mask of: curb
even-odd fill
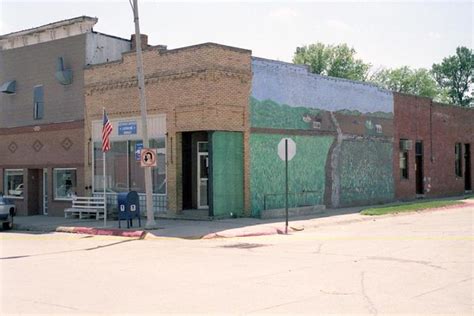
[[[238,228],[236,229],[231,229],[205,235],[200,238],[201,239],[229,238],[244,237],[251,237],[272,235],[281,234],[285,234],[285,228],[275,227],[270,226],[266,226],[255,230]],[[294,227],[288,226],[288,232],[295,231],[301,231],[305,229],[302,227]]]
[[[68,227],[58,226],[55,231],[58,232],[67,233],[86,234],[90,235],[113,236],[126,237],[144,239],[147,233],[146,231],[130,231],[118,229],[103,229],[87,227]]]

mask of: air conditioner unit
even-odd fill
[[[412,150],[412,140],[401,139],[400,142],[400,150],[403,151],[407,151]]]

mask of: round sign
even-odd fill
[[[157,165],[156,155],[156,151],[153,149],[147,148],[145,148],[141,150],[141,166],[144,167],[153,167]]]
[[[296,153],[296,143],[290,138],[282,138],[278,145],[278,156],[279,156],[281,160],[285,161],[285,143],[287,139],[287,147],[288,161],[292,160]]]

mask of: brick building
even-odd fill
[[[198,210],[209,216],[227,216],[229,210],[242,216],[249,203],[249,136],[248,99],[251,86],[251,51],[210,43],[199,45],[170,50],[162,46],[151,47],[143,51],[148,115],[149,136],[152,147],[158,148],[158,166],[153,169],[154,204],[156,212],[168,211],[172,213],[178,213],[185,209]],[[136,75],[136,64],[135,53],[124,53],[122,61],[91,66],[85,70],[86,125],[85,138],[91,140],[85,146],[85,151],[91,156],[85,160],[90,162],[86,167],[86,184],[93,187],[96,195],[100,195],[103,190],[102,169],[102,157],[100,150],[102,119],[102,108],[106,109],[113,126],[111,138],[112,149],[107,154],[107,180],[108,197],[111,204],[115,201],[116,192],[132,189],[144,194],[144,173],[135,154],[141,147],[141,127]]]
[[[121,53],[130,49],[130,41],[95,32],[92,27],[97,23],[97,18],[79,17],[0,36],[0,191],[14,201],[20,215],[48,214],[62,217],[64,208],[69,206],[73,194],[83,195],[88,193],[90,189],[84,181],[84,65],[106,62],[121,58]]]
[[[466,191],[472,191],[473,183],[472,171],[473,161],[472,155],[474,140],[474,108],[465,108],[437,103],[428,98],[394,93],[395,115],[395,137],[393,157],[396,199],[407,200],[422,196],[427,197],[437,197],[455,195],[461,195]]]

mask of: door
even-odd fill
[[[424,194],[423,175],[423,146],[422,141],[417,141],[415,147],[415,157],[416,189],[416,194],[420,195]]]
[[[472,189],[472,180],[471,165],[471,161],[470,144],[465,144],[464,156],[465,160],[465,177],[464,175],[465,183],[465,190],[467,191],[471,191]]]
[[[47,174],[48,176],[47,169],[48,168],[44,168],[43,171],[43,199],[42,197],[43,205],[43,215],[48,215],[48,179]]]
[[[198,209],[203,209],[208,208],[208,172],[209,166],[208,151],[207,147],[209,142],[197,142],[198,151],[197,168],[197,201]]]

